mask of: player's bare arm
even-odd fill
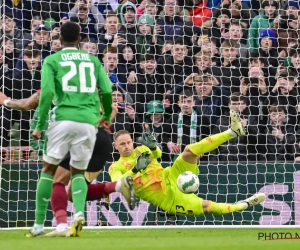
[[[17,100],[11,100],[11,98],[7,97],[4,93],[0,92],[0,105],[3,105],[12,109],[24,111],[34,109],[38,106],[40,92],[37,92],[28,98]]]
[[[118,109],[113,103],[112,106],[112,113],[110,119],[110,121],[105,121],[102,119],[100,119],[99,123],[99,127],[109,129],[111,126],[115,118],[118,113]]]

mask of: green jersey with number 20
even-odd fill
[[[59,121],[65,120],[86,123],[93,125],[97,128],[100,117],[100,103],[97,86],[101,94],[101,100],[103,108],[103,112],[102,116],[104,120],[109,121],[112,110],[112,91],[111,84],[98,58],[83,51],[72,48],[65,48],[60,51],[46,58],[42,67],[42,75],[41,92],[39,102],[39,116],[36,129],[42,131],[54,96],[56,106],[53,110],[52,120]]]

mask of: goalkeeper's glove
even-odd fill
[[[151,151],[152,149],[152,151],[156,149],[157,145],[157,141],[156,141],[155,137],[148,132],[144,132],[142,136],[138,138],[138,142],[142,144],[143,145],[147,146]]]
[[[147,158],[151,155],[150,154],[149,152],[145,152],[143,153],[138,157],[136,165],[132,168],[132,172],[136,174],[136,173],[145,169],[150,164],[152,160]]]

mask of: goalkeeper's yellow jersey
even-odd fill
[[[152,151],[146,146],[140,146],[135,148],[133,152],[130,156],[126,157],[121,157],[118,161],[113,163],[109,168],[109,174],[112,181],[116,181],[120,179],[125,176],[132,176],[134,181],[134,188],[137,196],[143,200],[148,202],[156,206],[162,206],[166,201],[166,192],[164,183],[165,173],[164,169],[161,165],[157,160],[162,154],[161,150],[157,146],[156,150]],[[151,153],[150,157],[152,161],[145,170],[144,170],[135,174],[130,170],[137,164],[137,159],[141,154],[147,151]]]

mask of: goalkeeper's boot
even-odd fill
[[[46,234],[45,233],[45,237],[66,237],[69,231],[68,225],[66,224],[59,224],[56,228],[56,229]]]
[[[84,224],[85,222],[84,214],[81,212],[79,212],[74,215],[74,219],[70,230],[68,232],[66,236],[67,237],[77,237],[81,236],[81,232]]]
[[[247,205],[247,207],[245,209],[249,207],[251,207],[257,205],[261,203],[265,200],[266,196],[264,193],[257,193],[252,196],[244,200],[236,202],[239,203],[246,203]]]
[[[35,224],[29,232],[24,235],[29,238],[34,237],[43,236],[44,234],[44,230],[43,226],[37,225]]]
[[[136,202],[136,198],[134,189],[133,184],[133,178],[128,176],[121,179],[121,188],[120,193],[123,195],[127,202],[130,209],[131,210],[133,210],[135,208]]]
[[[235,132],[237,136],[242,136],[246,134],[246,130],[245,126],[241,123],[240,118],[238,113],[232,110],[230,112],[231,124],[230,126],[232,131]]]

